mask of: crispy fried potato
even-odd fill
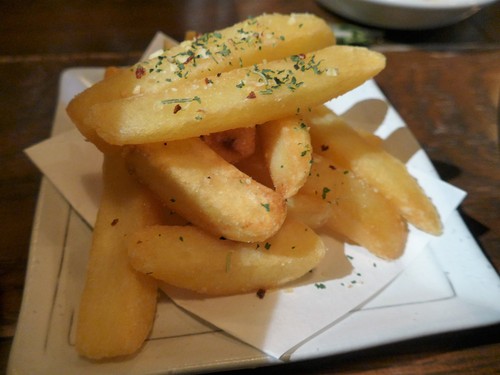
[[[367,141],[341,119],[324,106],[320,106],[305,114],[306,120],[311,127],[310,133],[314,149],[322,155],[329,158],[336,166],[351,170],[357,175],[383,194],[388,200],[397,207],[401,214],[409,223],[422,230],[431,234],[438,235],[442,233],[442,225],[437,210],[413,177],[408,172],[405,165],[374,142]]]
[[[382,148],[383,147],[383,139],[376,135],[368,131],[360,129],[355,129],[360,136],[367,142],[373,144],[374,146]]]
[[[310,170],[312,155],[312,147],[308,127],[298,116],[292,116],[291,117],[275,120],[258,127],[258,134],[273,184],[277,191],[286,198],[293,197],[305,182]]]
[[[125,156],[129,170],[161,198],[165,205],[190,221],[215,235],[239,241],[250,242],[261,241],[275,234],[281,226],[286,216],[286,203],[281,195],[255,181],[219,156],[199,138],[193,138],[171,142],[132,146],[128,147]]]
[[[265,241],[257,243],[243,243],[217,238],[194,226],[177,227],[156,225],[132,233],[128,239],[129,256],[132,266],[138,270],[174,286],[209,295],[228,295],[270,289],[284,284],[305,274],[315,267],[325,254],[325,246],[319,237],[309,227],[293,219],[287,219],[278,233]]]
[[[98,103],[92,106],[84,116],[85,126],[96,130],[99,136],[109,143],[117,145],[151,143],[187,138],[235,128],[248,127],[295,114],[300,110],[321,104],[356,87],[382,70],[385,65],[385,58],[380,54],[361,47],[333,46],[305,55],[295,55],[288,58],[237,69],[218,75],[174,83],[163,92],[138,96]]]
[[[270,188],[274,188],[273,182],[270,176],[264,156],[262,151],[261,142],[256,141],[255,150],[253,154],[241,160],[234,165],[244,173],[248,175],[260,183]]]
[[[118,146],[112,145],[106,142],[96,135],[87,138],[87,140],[92,142],[96,146],[98,150],[104,153],[109,154],[119,153],[122,149]],[[111,77],[120,73],[123,68],[113,66],[109,66],[104,69],[104,79]]]
[[[234,164],[250,156],[255,152],[256,142],[256,131],[255,127],[251,127],[247,128],[239,128],[210,134],[201,138],[216,152],[227,161],[232,164]]]
[[[121,72],[123,68],[118,67],[114,66],[109,66],[104,69],[104,79],[110,78],[112,76]]]
[[[300,193],[307,194],[330,204],[329,216],[326,221],[325,226],[366,248],[379,257],[389,259],[394,259],[400,256],[404,250],[408,233],[406,224],[397,209],[382,195],[365,182],[357,177],[353,173],[343,169],[336,168],[332,162],[315,154],[310,176]]]
[[[160,205],[154,200],[149,192],[130,177],[125,168],[122,158],[116,155],[106,155],[104,163],[104,191],[93,235],[93,241],[88,265],[86,282],[80,304],[76,334],[76,348],[80,354],[93,359],[107,358],[131,354],[138,350],[149,333],[155,316],[157,297],[157,281],[133,269],[129,263],[124,242],[127,234],[148,225],[161,223],[163,215],[159,209]]]
[[[287,207],[288,215],[297,219],[310,227],[314,230],[321,229],[327,222],[330,216],[331,204],[325,200],[319,199],[315,196],[301,193],[299,193],[287,199]]]
[[[93,143],[100,144],[99,136],[95,132],[94,124],[83,121],[87,113],[94,104],[154,92],[162,92],[175,82],[207,77],[239,67],[252,65],[265,60],[279,59],[293,54],[304,53],[335,44],[335,38],[330,27],[321,18],[308,14],[281,15],[277,14],[266,14],[261,16],[243,21],[225,29],[204,34],[194,39],[168,49],[146,61],[142,61],[127,69],[123,69],[120,73],[99,82],[75,97],[68,105],[67,112],[82,134]]]

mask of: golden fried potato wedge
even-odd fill
[[[273,182],[270,176],[266,161],[262,151],[261,143],[256,139],[255,150],[253,154],[241,160],[234,165],[244,173],[248,175],[260,183],[270,188],[274,188]]]
[[[106,156],[104,162],[104,190],[102,200],[94,229],[85,285],[79,308],[76,336],[76,348],[81,355],[94,359],[108,358],[132,354],[140,348],[151,329],[155,314],[157,299],[157,282],[148,276],[136,271],[130,266],[124,242],[127,234],[148,225],[161,223],[163,216],[159,209],[161,207],[148,191],[134,180],[127,172],[122,158],[118,155]]]
[[[199,138],[193,138],[176,141],[127,147],[125,156],[129,170],[161,198],[165,205],[190,221],[215,235],[239,241],[250,242],[261,241],[275,234],[281,226],[286,216],[286,204],[282,196],[273,190],[258,183],[222,158]]]
[[[388,200],[398,208],[401,214],[409,223],[422,230],[431,234],[438,235],[442,233],[442,226],[439,215],[435,207],[417,182],[408,172],[405,165],[374,142],[366,140],[325,106],[319,106],[304,115],[311,127],[310,131],[313,147],[318,153],[330,159],[336,166],[351,170],[357,175],[383,194]]]
[[[162,92],[174,82],[206,77],[244,66],[250,66],[265,60],[279,59],[294,54],[304,53],[335,44],[335,38],[331,29],[322,18],[308,14],[283,15],[279,14],[266,14],[261,16],[246,20],[224,29],[204,34],[159,53],[148,60],[139,62],[128,69],[124,69],[117,74],[101,81],[75,97],[69,104],[67,110],[70,117],[84,136],[94,143],[100,143],[94,127],[83,120],[92,105],[116,99],[140,95],[150,92]]]
[[[310,171],[312,155],[312,147],[308,127],[297,115],[268,122],[258,127],[258,134],[263,150],[272,181],[276,190],[286,198],[293,196],[302,186],[305,182]]]
[[[160,93],[146,94],[94,104],[84,116],[85,126],[95,130],[106,142],[117,145],[151,143],[187,138],[235,128],[248,127],[292,115],[303,109],[321,104],[356,87],[382,70],[385,65],[385,58],[381,54],[361,47],[333,46],[307,54],[294,55],[288,58],[237,69],[207,78],[179,81]]]
[[[186,226],[182,227],[157,225],[142,229],[130,235],[127,240],[130,260],[133,267],[142,272],[174,286],[209,295],[228,295],[240,293],[254,292],[260,289],[270,289],[301,277],[315,267],[325,254],[325,247],[319,236],[310,228],[296,220],[287,219],[278,233],[265,241],[256,243],[242,243],[218,238],[194,226]]]
[[[104,79],[109,78],[114,75],[117,74],[119,74],[122,68],[114,66],[109,66],[104,69]]]
[[[383,147],[383,139],[376,135],[372,133],[365,130],[359,129],[355,129],[360,136],[367,142],[373,144],[374,146],[382,148]]]
[[[315,196],[301,193],[299,193],[287,199],[287,207],[288,215],[297,219],[310,227],[314,230],[324,227],[330,216],[331,204],[325,200],[319,199]]]
[[[400,256],[404,250],[408,233],[406,223],[394,205],[390,204],[386,198],[364,181],[358,178],[350,171],[338,168],[328,159],[315,155],[310,176],[300,193],[307,194],[330,204],[329,216],[325,223],[325,226],[369,250],[377,256],[387,259],[394,259]]]
[[[201,138],[215,151],[229,163],[234,164],[250,156],[255,152],[256,144],[256,127],[250,127],[248,128],[238,128],[210,134]]]

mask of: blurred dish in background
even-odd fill
[[[414,30],[434,28],[451,25],[467,18],[478,12],[482,8],[498,0],[318,0],[319,3],[339,15],[360,23],[381,28]]]

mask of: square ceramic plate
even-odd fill
[[[432,334],[481,326],[500,322],[500,279],[474,241],[457,212],[447,220],[445,233],[431,242],[418,258],[393,282],[374,298],[279,359],[268,356],[181,309],[164,295],[160,297],[157,316],[151,335],[138,355],[121,361],[93,363],[79,357],[74,348],[74,320],[85,277],[85,266],[91,241],[91,228],[48,180],[44,177],[41,187],[32,236],[27,275],[21,312],[9,362],[8,373],[13,375],[26,373],[53,374],[64,368],[65,373],[80,374],[126,373],[132,374],[185,373],[255,367],[326,356]],[[100,78],[103,70],[99,68],[73,68],[61,75],[59,99],[53,129],[54,136],[73,127],[63,109],[75,94]],[[348,101],[355,103],[358,99],[356,91]],[[409,132],[405,132],[410,141],[414,140]],[[379,99],[387,101],[379,91]]]

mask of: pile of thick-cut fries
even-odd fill
[[[271,14],[249,19],[226,29],[201,35],[159,52],[129,68],[107,70],[105,78],[73,99],[66,110],[83,135],[104,153],[104,191],[94,231],[86,283],[80,306],[76,345],[81,355],[96,359],[128,355],[138,350],[150,331],[155,313],[158,281],[208,295],[225,295],[258,291],[276,287],[304,275],[319,263],[327,250],[315,230],[326,229],[346,240],[364,246],[378,256],[391,260],[401,255],[407,238],[407,222],[435,235],[441,232],[441,224],[435,208],[400,161],[385,152],[378,137],[357,132],[322,104],[349,91],[374,76],[385,67],[385,59],[381,54],[359,47],[337,46],[331,28],[322,20],[307,14]]]

